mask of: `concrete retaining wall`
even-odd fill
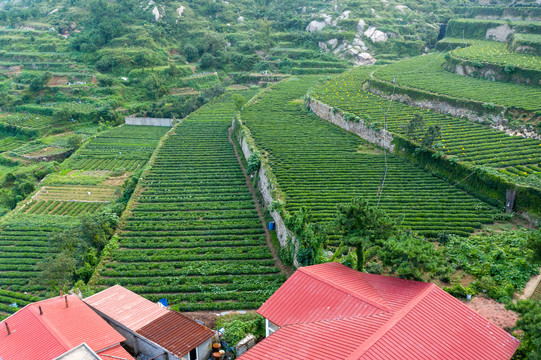
[[[367,141],[381,147],[384,147],[392,152],[394,151],[394,144],[392,144],[393,137],[391,133],[383,129],[381,130],[375,130],[368,127],[362,122],[346,121],[343,114],[328,105],[316,100],[311,99],[309,104],[311,111],[319,117],[332,123],[344,129],[357,135]]]
[[[173,125],[173,119],[167,118],[158,118],[138,117],[125,117],[125,123],[128,125],[151,126],[155,126],[172,127]]]

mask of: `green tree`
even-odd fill
[[[196,59],[199,54],[197,48],[194,46],[190,44],[186,44],[183,48],[184,54],[185,55],[188,62],[192,62]]]
[[[268,19],[260,19],[262,18],[258,19],[259,39],[262,43],[264,49],[267,50],[272,46],[272,40],[271,36],[272,32],[272,27],[273,21],[269,21]]]
[[[393,233],[396,229],[396,222],[392,219],[382,210],[370,204],[366,199],[358,198],[354,198],[349,204],[339,205],[335,222],[336,227],[342,235],[344,244],[355,247],[357,256],[357,270],[363,271],[367,251],[377,243],[386,241]]]
[[[38,92],[44,89],[47,84],[52,77],[51,73],[47,71],[39,76],[34,78],[30,83],[29,87],[30,91],[34,92]]]
[[[76,261],[68,251],[64,251],[52,257],[50,257],[36,266],[37,269],[40,273],[36,280],[41,284],[47,284],[55,289],[62,289],[71,286],[76,269]]]
[[[259,170],[261,163],[261,153],[258,151],[254,151],[249,157],[247,161],[248,167],[247,171],[250,175],[255,173]]]
[[[233,100],[235,107],[237,111],[240,111],[244,105],[247,101],[245,97],[237,93],[234,93],[232,96],[232,100]]]
[[[215,62],[215,58],[209,53],[204,53],[200,60],[200,65],[202,69],[208,69],[212,67],[214,67]]]
[[[320,225],[313,222],[313,218],[310,211],[303,207],[303,208],[287,217],[285,221],[288,228],[293,232],[298,243],[297,256],[296,255],[298,263],[302,266],[317,264],[322,254],[322,246],[327,238],[327,231]]]
[[[520,338],[521,343],[514,356],[513,359],[541,360],[541,301],[527,300],[520,300],[505,307],[516,312],[521,316],[516,323],[514,329],[520,331],[516,334]]]
[[[219,52],[224,51],[226,47],[226,41],[223,35],[218,33],[212,32],[206,32],[203,37],[203,51],[210,54],[215,55]]]
[[[441,126],[439,125],[430,125],[427,130],[427,131],[423,137],[421,144],[427,148],[431,148],[434,143],[435,140],[441,136]]]
[[[75,150],[79,148],[83,140],[81,135],[75,134],[73,135],[71,135],[67,140],[67,146]]]
[[[422,130],[424,127],[424,121],[422,116],[418,114],[415,114],[413,118],[408,121],[407,123],[402,126],[402,128],[405,132],[407,137],[410,138],[414,135],[417,130]]]

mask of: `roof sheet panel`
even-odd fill
[[[4,323],[0,327],[0,357],[4,359],[15,360],[21,359],[48,360],[60,355],[82,343],[86,343],[92,350],[97,351],[120,343],[126,339],[117,332],[89,307],[73,294],[65,297],[56,297],[28,305],[4,321],[8,322],[11,332],[9,336]],[[65,305],[67,297],[68,306]]]
[[[187,353],[215,335],[214,331],[198,323],[175,311],[170,311],[137,331],[139,334],[163,347],[179,357],[187,354]]]
[[[341,287],[337,287],[328,282],[322,281],[318,278],[314,278],[314,273],[306,271],[302,267],[281,286],[257,311],[272,322],[280,326],[291,324],[329,320],[372,313],[383,312],[387,304],[381,304],[381,309],[375,300],[363,297],[358,294],[351,296]],[[363,278],[356,278],[364,282]]]
[[[116,285],[101,292],[84,299],[84,302],[100,312],[108,316],[129,328],[135,331],[155,320],[169,311],[150,301],[119,285]]]
[[[418,359],[465,360],[474,359],[509,360],[519,344],[517,340],[433,284],[412,281],[370,274],[359,273],[342,265],[330,263],[300,268],[257,312],[281,327],[269,337],[244,354],[240,360],[274,359],[293,360],[309,358],[316,359],[381,360]]]

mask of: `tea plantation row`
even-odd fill
[[[120,241],[120,249],[113,254],[111,260],[101,272],[100,285],[113,285],[119,283],[154,301],[164,297],[181,310],[226,309],[258,308],[284,281],[266,245],[263,227],[254,206],[253,198],[246,186],[244,177],[227,134],[235,109],[229,95],[216,100],[191,115],[175,128],[160,148],[149,172],[141,182],[142,192],[123,229]]]
[[[153,149],[168,128],[124,126],[101,133],[84,145],[75,155],[62,164],[64,170],[54,175],[53,180],[44,179],[47,184],[35,198],[23,207],[8,214],[0,229],[0,287],[7,287],[16,291],[42,291],[48,287],[34,279],[37,274],[35,266],[50,255],[49,240],[51,235],[68,229],[78,224],[80,216],[96,212],[105,202],[114,200],[116,196],[114,186],[79,186],[78,180],[70,177],[70,169],[75,168],[91,170],[84,173],[85,181],[90,181],[95,176],[101,182],[111,174],[108,170],[104,176],[94,170],[106,170],[114,167],[119,152],[124,152],[126,159],[133,162],[135,168],[143,166],[151,155]],[[95,164],[101,164],[85,168],[85,164]],[[59,181],[61,185],[55,186],[54,181]]]
[[[539,165],[541,161],[541,141],[514,136],[510,136],[502,132],[474,122],[445,115],[414,107],[395,101],[391,101],[379,96],[363,90],[363,85],[368,79],[368,70],[360,69],[351,71],[319,85],[315,87],[312,96],[326,104],[356,115],[368,124],[379,128],[383,127],[385,113],[389,132],[395,133],[404,133],[403,126],[416,115],[422,116],[425,124],[425,129],[416,131],[413,136],[415,140],[419,141],[429,125],[437,124],[441,126],[441,137],[436,140],[435,147],[446,155],[456,156],[461,160],[468,161],[475,165],[484,165],[499,169],[515,181],[525,181],[534,185],[538,184]]]
[[[424,235],[433,236],[445,231],[466,236],[484,223],[491,223],[495,211],[471,196],[413,166],[401,158],[388,154],[386,161],[383,153],[358,137],[318,118],[302,109],[298,100],[318,79],[312,76],[280,83],[274,86],[270,92],[253,104],[246,107],[242,114],[242,119],[251,131],[258,147],[268,153],[269,160],[280,187],[285,194],[287,211],[295,211],[305,207],[311,210],[316,221],[330,221],[334,218],[337,204],[349,202],[354,196],[361,196],[376,204],[378,200],[378,191],[387,161],[388,170],[381,194],[380,207],[395,218],[403,218],[403,226],[408,227]]]

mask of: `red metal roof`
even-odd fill
[[[340,266],[310,267],[302,267],[259,308],[258,313],[280,326],[325,320],[329,320],[364,315],[368,316],[391,310],[389,306],[370,284],[366,281],[361,273],[348,271],[346,267],[335,264]]]
[[[169,311],[131,291],[119,285],[116,285],[83,300],[93,308],[115,320],[127,327],[135,331],[150,323],[159,317],[166,314]]]
[[[30,304],[3,321],[0,325],[0,357],[4,360],[49,360],[60,355],[84,342],[97,353],[104,349],[117,345],[125,339],[76,296],[68,295],[68,307],[66,307],[64,297],[58,297]],[[8,335],[5,323],[8,323],[11,333]],[[41,307],[43,313],[41,316],[39,307]]]
[[[131,360],[134,358],[120,345],[118,345],[111,348],[98,352],[98,356],[103,360]]]
[[[99,312],[117,321],[125,326],[166,349],[175,355],[182,356],[214,336],[214,331],[179,313],[162,307],[119,285],[112,287],[85,299],[86,303]]]
[[[520,342],[433,284],[405,280],[358,272],[336,263],[330,263],[301,268],[274,294],[263,305],[257,312],[282,327],[239,358],[243,360],[279,359],[283,360],[322,359],[372,360],[411,359],[468,360],[473,359],[499,360],[510,359]]]
[[[215,332],[210,329],[175,311],[171,311],[140,329],[137,332],[146,338],[158,344],[172,353],[180,357],[189,353],[189,351],[195,348],[215,335]]]

